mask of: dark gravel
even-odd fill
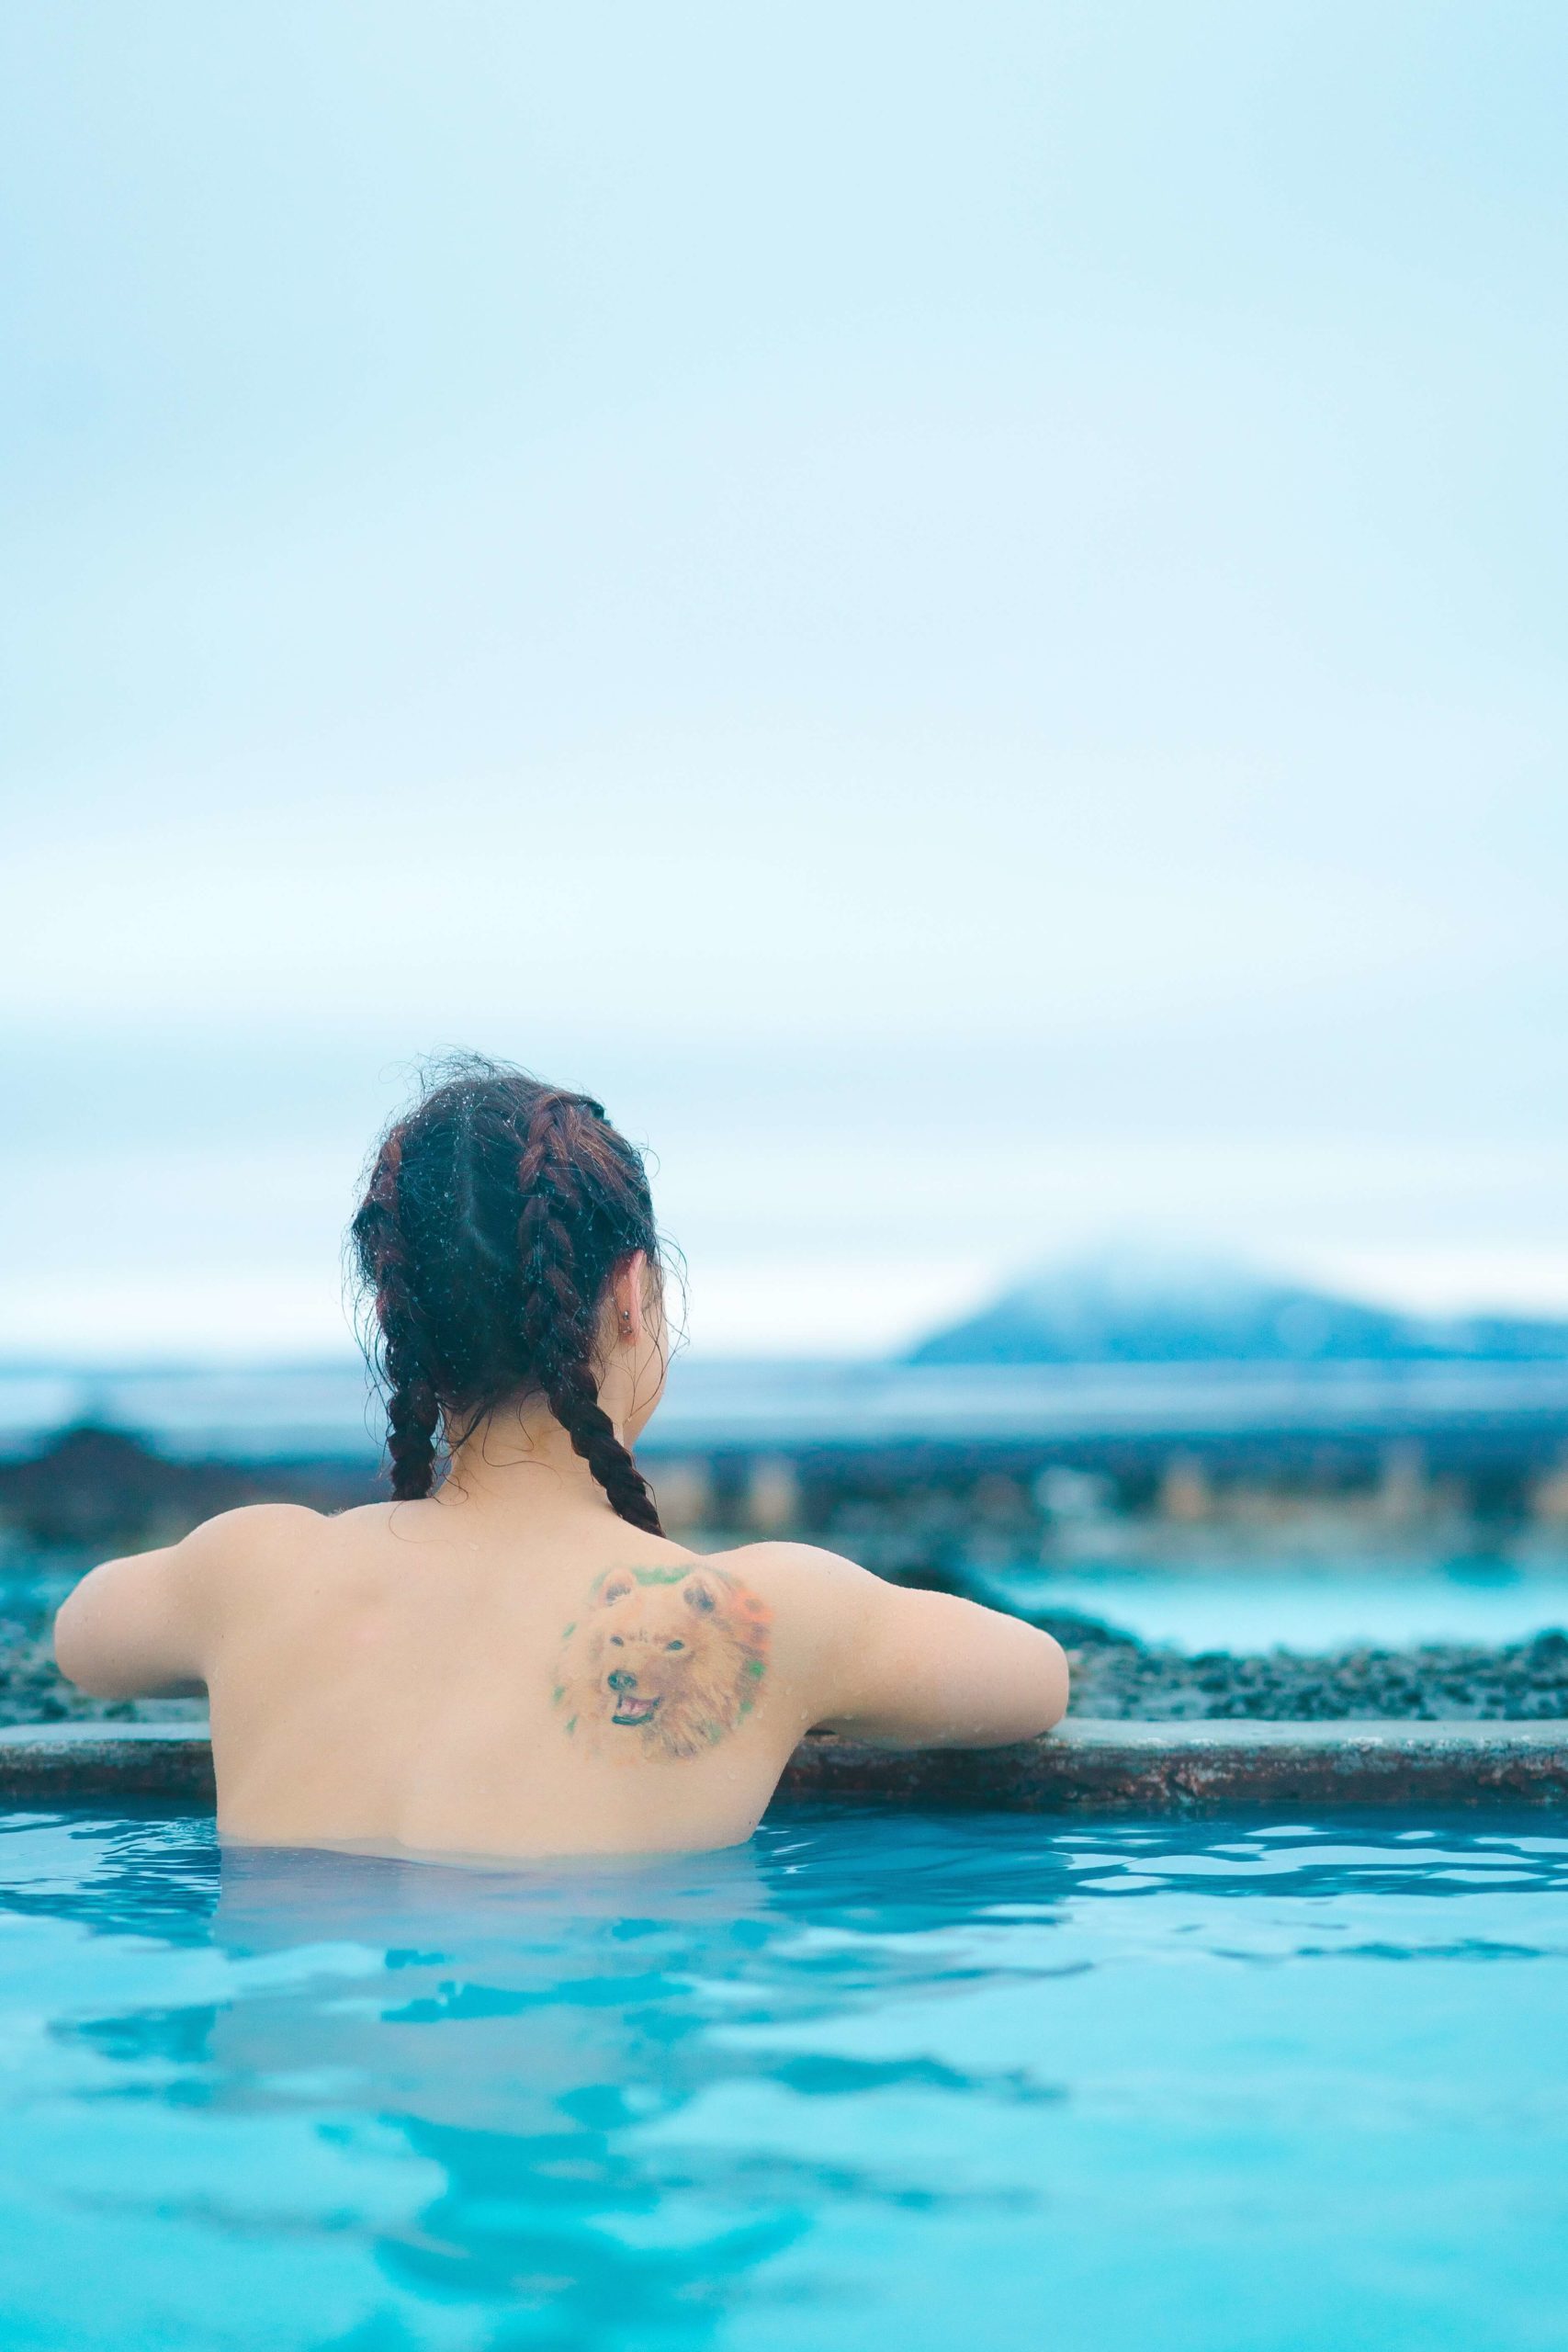
[[[1146,1645],[1090,1618],[1044,1611],[1033,1619],[1061,1639],[1073,1666],[1072,1713],[1090,1716],[1150,1719],[1254,1718],[1324,1720],[1388,1717],[1475,1720],[1568,1718],[1568,1634],[1553,1631],[1506,1645],[1433,1645],[1403,1651],[1358,1646],[1317,1657],[1277,1650],[1263,1654],[1203,1653],[1194,1656]],[[105,1702],[85,1698],[62,1681],[54,1667],[48,1632],[49,1608],[42,1600],[17,1595],[0,1619],[0,1724],[78,1720],[189,1720],[204,1713],[199,1700]]]
[[[0,1621],[0,1725],[71,1721],[159,1721],[204,1720],[206,1702],[198,1699],[110,1702],[86,1697],[62,1680],[55,1667],[47,1628],[12,1618]]]
[[[1539,1720],[1568,1717],[1568,1634],[1553,1630],[1506,1645],[1430,1645],[1401,1651],[1359,1645],[1319,1656],[1277,1649],[1261,1655],[1207,1652],[1190,1656],[1139,1643],[1089,1620],[1063,1617],[1041,1620],[1065,1645],[1073,1667],[1072,1713],[1089,1716],[1151,1719],[1255,1718],[1298,1720],[1393,1718],[1488,1720]]]

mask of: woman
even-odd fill
[[[63,1674],[95,1696],[125,1698],[204,1686],[209,1693],[221,1832],[240,1841],[457,1858],[722,1848],[750,1835],[800,1737],[815,1725],[891,1747],[1000,1745],[1046,1730],[1065,1712],[1066,1662],[1050,1636],[963,1600],[896,1589],[828,1551],[776,1541],[704,1556],[669,1540],[630,1450],[660,1400],[668,1360],[658,1240],[642,1159],[592,1101],[487,1062],[462,1065],[386,1134],[352,1228],[357,1271],[373,1303],[387,1393],[393,1501],[327,1517],[294,1505],[257,1506],[220,1515],[171,1548],[107,1563],[84,1578],[59,1613],[55,1647]]]

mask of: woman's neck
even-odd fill
[[[475,1427],[454,1452],[439,1498],[504,1506],[514,1503],[536,1514],[571,1516],[613,1512],[613,1507],[566,1430],[547,1407],[503,1402]]]

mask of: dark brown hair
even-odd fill
[[[652,1495],[599,1403],[596,1363],[601,1311],[614,1273],[639,1250],[660,1280],[660,1249],[643,1159],[590,1097],[550,1086],[508,1066],[468,1057],[436,1069],[421,1101],[389,1127],[378,1148],[350,1234],[356,1274],[375,1310],[368,1349],[386,1392],[393,1497],[409,1500],[432,1492],[438,1426],[450,1450],[506,1397],[541,1396],[622,1518],[653,1533],[662,1532]]]

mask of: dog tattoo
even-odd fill
[[[770,1618],[768,1609],[738,1578],[705,1564],[608,1570],[594,1583],[584,1616],[566,1628],[553,1700],[570,1736],[592,1735],[595,1747],[648,1757],[687,1758],[700,1754],[737,1728],[755,1704],[766,1670]]]

